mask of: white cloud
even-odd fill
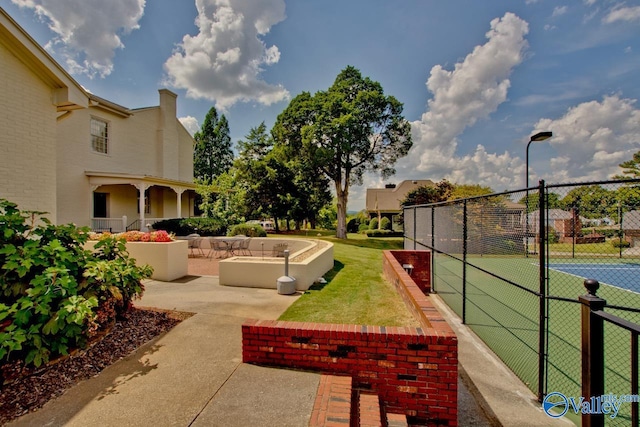
[[[640,21],[640,6],[636,6],[632,7],[620,7],[614,9],[610,12],[603,18],[603,22],[608,23],[613,23],[619,21],[630,21],[628,22],[636,21]]]
[[[197,132],[200,131],[200,124],[199,126],[198,121],[195,117],[189,116],[185,116],[187,117],[182,117],[178,118],[178,119],[186,129],[192,136]]]
[[[428,103],[428,109],[419,121],[411,123],[414,145],[411,155],[398,163],[399,179],[413,179],[419,173],[420,177],[438,180],[445,178],[456,183],[476,183],[489,186],[498,191],[524,187],[525,160],[508,152],[490,153],[480,144],[472,153],[462,154],[457,152],[457,137],[467,128],[494,112],[499,105],[506,100],[511,70],[521,63],[526,45],[527,24],[515,15],[507,14],[501,19],[492,21],[487,43],[477,47],[461,62],[456,64],[453,71],[445,71],[439,66],[433,67],[427,85],[433,97]],[[552,131],[554,135],[548,142],[556,152],[549,161],[546,167],[530,165],[530,183],[542,177],[549,182],[569,182],[605,179],[621,171],[618,164],[630,158],[640,147],[640,110],[635,106],[636,101],[614,95],[604,97],[601,102],[593,101],[582,103],[570,109],[560,118],[539,120],[531,134],[541,131]],[[528,140],[523,140],[523,148]],[[530,98],[527,103],[536,101]]]
[[[281,85],[270,85],[262,79],[263,66],[273,65],[280,60],[280,52],[277,46],[267,46],[261,38],[270,31],[271,27],[285,19],[285,0],[266,0],[258,2],[247,0],[196,0],[197,14],[196,23],[200,32],[194,36],[185,35],[173,54],[164,64],[167,75],[167,84],[177,88],[187,89],[187,97],[214,101],[218,109],[224,110],[236,103],[254,101],[267,106],[289,98],[289,92]]]
[[[107,2],[100,0],[12,0],[13,3],[21,7],[33,9],[38,16],[43,20],[56,35],[45,47],[49,50],[55,50],[65,58],[67,68],[73,73],[78,74],[83,73],[92,78],[96,76],[105,77],[111,73],[116,49],[125,48],[120,37],[140,27],[138,23],[144,12],[145,0],[111,0]]]
[[[544,173],[549,175],[548,181],[558,182],[564,180],[580,181],[604,179],[621,172],[619,163],[632,158],[632,154],[640,150],[640,110],[635,106],[636,100],[626,99],[615,96],[605,96],[601,102],[595,101],[586,102],[569,109],[564,116],[558,119],[541,119],[534,127],[539,130],[549,130],[553,132],[553,138],[548,141],[563,160],[564,172],[552,167]]]
[[[552,15],[552,17],[555,17],[560,16],[564,14],[568,11],[568,7],[566,6],[558,6],[554,8]]]
[[[521,165],[521,160],[513,157],[507,152],[501,155],[486,153],[484,146],[478,146],[475,152],[461,157],[456,154],[457,138],[466,128],[487,117],[505,101],[510,84],[509,76],[514,67],[522,63],[527,43],[524,36],[528,33],[528,24],[512,13],[506,13],[503,17],[494,19],[491,23],[491,29],[485,36],[489,39],[484,45],[478,46],[461,62],[456,64],[453,71],[446,71],[439,65],[433,67],[426,85],[434,97],[428,102],[428,111],[423,114],[420,120],[412,123],[412,135],[414,143],[411,155],[398,164],[398,168],[417,169],[421,175],[438,179],[446,178],[458,183],[479,182],[500,189],[513,182],[512,175],[509,171]]]

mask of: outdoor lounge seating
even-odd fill
[[[284,257],[284,251],[288,248],[288,244],[286,243],[280,243],[273,246],[271,257]]]
[[[249,248],[251,239],[250,237],[246,237],[239,242],[238,250],[240,254],[241,255],[252,256],[252,254]]]
[[[228,257],[231,253],[231,247],[226,241],[213,237],[209,238],[210,250],[207,256],[209,258],[213,257],[218,258]]]
[[[189,255],[192,256],[205,256],[201,246],[203,239],[199,234],[191,234],[185,237],[188,241]]]

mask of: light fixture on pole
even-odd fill
[[[529,147],[532,142],[538,142],[546,140],[552,137],[552,132],[540,132],[532,136],[531,136],[530,140],[527,145],[526,150],[526,187],[529,188]]]
[[[526,193],[525,204],[526,202],[525,221],[526,225],[525,230],[525,256],[529,257],[528,256],[529,250],[529,220],[528,222],[529,214],[529,148],[532,142],[538,142],[546,140],[552,137],[552,132],[548,131],[544,132],[539,132],[530,137],[530,139],[526,147],[526,174],[525,179]],[[540,204],[540,201],[537,203]]]

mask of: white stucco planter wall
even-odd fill
[[[296,239],[276,239],[270,238],[264,239],[256,238],[251,241],[250,249],[253,254],[252,258],[239,256],[221,260],[219,266],[219,276],[220,284],[230,286],[266,288],[277,289],[277,279],[284,274],[284,258],[270,256],[273,245],[277,243],[288,243],[290,253],[289,276],[296,278],[296,290],[306,290],[319,278],[334,267],[333,244],[328,242],[324,242],[325,246],[300,261],[295,261],[296,257],[300,256],[305,252],[314,248],[318,243],[310,240]],[[261,254],[264,242],[264,258]]]
[[[153,242],[127,242],[126,246],[130,256],[136,260],[136,265],[140,266],[145,265],[150,265],[154,270],[152,278],[161,281],[170,281],[178,279],[188,274],[188,241],[178,241],[157,243]],[[96,242],[90,240],[84,247],[92,250]]]

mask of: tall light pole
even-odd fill
[[[526,197],[525,201],[526,205],[525,218],[525,256],[529,257],[528,256],[529,246],[528,248],[529,236],[529,222],[528,218],[529,212],[529,189],[529,148],[532,142],[538,142],[546,140],[553,136],[551,131],[537,133],[530,137],[530,141],[528,143],[526,147],[526,177],[525,181],[526,185]],[[540,208],[540,199],[538,202]]]

